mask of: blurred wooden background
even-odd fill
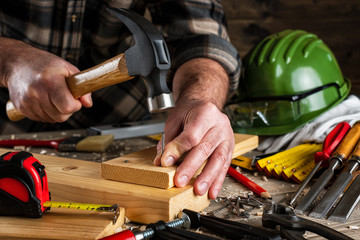
[[[356,94],[360,96],[360,0],[222,0],[228,23],[230,38],[242,57],[248,52],[251,47],[270,34],[278,32],[287,29],[301,29],[315,34],[327,44],[333,52],[337,59],[344,75],[352,81],[352,93]]]

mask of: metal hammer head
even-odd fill
[[[152,23],[142,16],[130,10],[124,9],[109,8],[108,10],[115,16],[120,19],[133,35],[136,44],[124,52],[127,65],[128,74],[131,76],[142,76],[146,81],[148,89],[148,97],[147,101],[149,110],[151,112],[159,112],[173,107],[174,105],[172,94],[167,85],[166,80],[166,75],[171,64],[167,46],[161,34]]]

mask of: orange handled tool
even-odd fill
[[[329,160],[329,167],[322,174],[317,182],[316,182],[295,209],[296,213],[303,214],[313,201],[318,195],[328,182],[330,181],[334,174],[335,169],[342,167],[347,158],[350,156],[351,152],[354,148],[360,138],[360,120],[354,124],[354,125],[348,132],[340,143],[336,150],[334,152]]]
[[[296,192],[293,198],[291,199],[290,204],[292,206],[294,202],[295,202],[297,198],[320,167],[320,166],[327,167],[329,158],[346,134],[351,127],[347,122],[341,122],[327,135],[324,141],[323,148],[321,152],[316,152],[314,155],[314,159],[316,164],[305,180],[302,183]]]

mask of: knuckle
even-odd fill
[[[210,143],[212,142],[204,142],[198,145],[198,149],[202,156],[203,155],[206,159],[206,157],[210,156],[214,148],[212,144]]]
[[[185,149],[190,149],[195,146],[199,144],[200,140],[200,138],[194,134],[188,134],[185,136],[184,137],[182,142]]]
[[[226,152],[225,149],[221,151],[218,151],[216,155],[212,157],[215,157],[216,161],[220,162],[221,166],[225,167],[224,168],[228,167],[228,164],[230,161],[231,156],[230,158],[227,150]]]
[[[59,115],[55,120],[55,122],[64,122],[68,120],[70,116],[71,115]]]
[[[59,110],[62,114],[63,117],[65,117],[64,115],[72,114],[72,113],[76,112],[77,109],[73,106],[69,104],[66,104],[59,109]]]

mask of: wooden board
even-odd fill
[[[194,193],[192,183],[182,188],[172,188],[167,190],[108,180],[102,178],[100,174],[100,163],[36,154],[32,154],[44,165],[48,177],[49,189],[52,195],[52,200],[57,201],[102,204],[119,204],[120,207],[124,207],[126,212],[126,217],[135,222],[144,223],[152,223],[159,220],[168,221],[174,219],[181,210],[185,208],[191,209],[195,211],[200,211],[208,206],[210,201],[206,195],[197,197]],[[0,155],[8,151],[8,149],[0,149]]]
[[[101,174],[106,179],[117,181],[137,184],[141,185],[168,189],[174,186],[174,182],[173,180],[176,170],[176,166],[168,167],[162,167],[153,165],[153,160],[156,155],[156,148],[152,147],[139,152],[134,153],[107,161],[101,164]],[[233,157],[235,157],[254,149],[258,146],[258,137],[253,135],[239,134],[234,134],[235,142]]]
[[[121,211],[119,219],[114,225],[112,221],[113,217],[112,213],[86,211],[81,210],[59,209],[54,208],[38,219],[15,217],[0,217],[0,239],[62,239],[98,239],[115,233],[124,223],[125,212],[123,207]]]

